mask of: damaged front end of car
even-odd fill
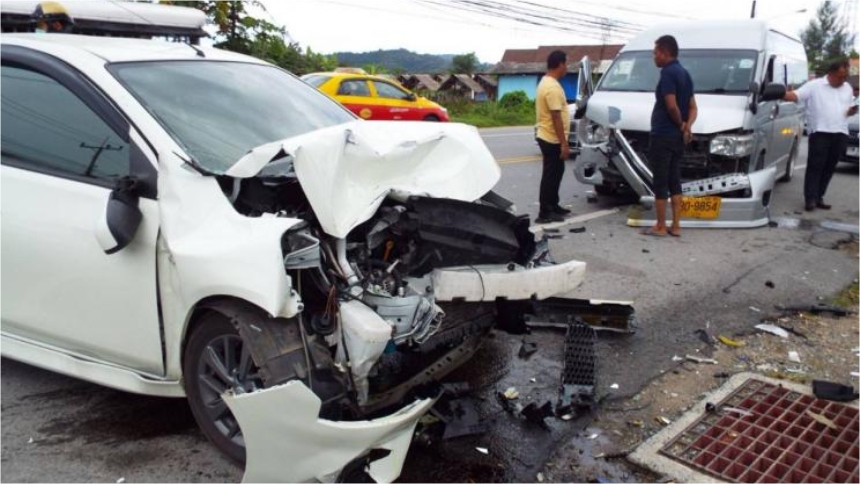
[[[500,316],[525,318],[543,300],[575,289],[584,279],[585,262],[553,263],[546,240],[535,240],[527,216],[514,214],[510,203],[490,191],[500,177],[499,168],[473,127],[458,124],[361,122],[356,121],[255,148],[224,173],[214,175],[226,199],[244,219],[290,220],[280,240],[284,271],[290,284],[294,311],[237,313],[229,304],[214,308],[232,321],[250,352],[262,383],[259,387],[234,386],[221,395],[241,428],[247,453],[245,481],[278,481],[332,480],[356,466],[378,481],[391,481],[399,475],[415,425],[439,395],[438,381],[471,357]],[[564,298],[553,298],[555,313],[566,308]],[[529,307],[512,308],[511,301],[530,301]],[[571,308],[582,301],[570,300]]]

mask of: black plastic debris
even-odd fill
[[[844,402],[856,400],[860,395],[855,391],[853,386],[826,381],[818,380],[813,380],[812,384],[813,388],[813,392],[816,397],[827,400]]]
[[[572,228],[568,231],[571,233],[582,233],[586,232],[586,227],[582,226],[584,227],[580,227]]]
[[[820,304],[809,304],[805,305],[785,306],[776,305],[776,308],[784,313],[789,313],[796,314],[802,312],[812,314],[830,313],[838,317],[843,317],[854,313],[854,311],[839,307]]]
[[[642,253],[650,253],[650,250],[646,249],[642,249]]]
[[[765,282],[766,287],[771,288],[771,289],[775,288],[775,284],[771,281],[769,280]]]
[[[543,228],[542,230],[546,233],[558,234],[561,231],[557,228]]]
[[[564,366],[562,372],[560,394],[558,409],[559,413],[566,413],[573,407],[591,407],[595,402],[596,372],[596,354],[595,350],[596,334],[595,329],[584,323],[577,317],[569,325],[566,333],[564,347]]]
[[[703,329],[699,329],[694,332],[698,337],[701,341],[711,346],[715,346],[717,342],[715,338],[709,333]]]
[[[481,434],[487,432],[487,425],[481,421],[475,400],[468,397],[454,399],[441,399],[430,411],[430,413],[444,423],[444,430],[442,434],[442,439],[447,440],[465,436]]]
[[[554,415],[553,406],[548,400],[544,405],[540,406],[533,402],[528,404],[520,413],[530,422],[539,426],[546,427],[545,419]]]
[[[537,352],[537,345],[531,338],[527,337],[523,338],[521,347],[518,354],[520,358],[526,359],[533,354]]]

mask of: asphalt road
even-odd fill
[[[802,167],[793,181],[776,187],[771,216],[795,219],[797,228],[765,228],[745,230],[686,230],[680,239],[646,237],[625,225],[628,201],[613,199],[586,202],[587,187],[577,183],[570,168],[566,171],[561,192],[562,205],[569,205],[576,216],[609,210],[608,214],[584,223],[586,233],[573,234],[562,228],[563,239],[550,241],[556,260],[578,259],[588,262],[586,281],[571,296],[634,301],[640,330],[633,336],[600,338],[598,345],[599,394],[629,395],[671,365],[671,357],[695,351],[702,346],[693,331],[704,327],[716,333],[749,328],[776,304],[815,302],[818,297],[829,297],[857,277],[857,257],[828,247],[842,236],[822,229],[819,224],[826,219],[858,225],[858,167],[841,164],[830,188],[831,211],[802,212]],[[201,435],[184,401],[139,396],[104,388],[3,359],[2,370],[2,453],[3,480],[18,482],[115,482],[122,478],[127,482],[197,482],[241,480],[242,470],[221,456]],[[486,435],[452,441],[432,449],[416,447],[410,451],[403,477],[404,481],[535,481],[535,470],[555,452],[564,455],[566,444],[576,439],[580,448],[588,444],[580,436],[591,421],[580,419],[575,424],[553,421],[548,429],[537,430],[501,411],[491,395],[511,385],[520,388],[523,400],[554,401],[561,361],[561,335],[545,331],[537,335],[540,352],[526,362],[516,357],[520,339],[498,332],[469,364],[452,377],[472,384],[480,400],[480,412],[492,426]],[[535,216],[540,169],[539,153],[530,127],[486,130],[481,132],[503,169],[497,192],[515,201],[521,212]],[[490,448],[489,457],[474,452],[475,445]],[[797,164],[805,166],[805,147]],[[608,388],[617,382],[618,390]]]

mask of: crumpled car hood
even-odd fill
[[[500,168],[474,127],[455,123],[355,121],[260,146],[252,150],[224,174],[238,178],[254,177],[271,161],[284,154],[292,156],[296,175],[323,229],[332,236],[343,238],[354,228],[373,216],[389,193],[402,196],[417,195],[473,201],[490,191],[500,178]]]

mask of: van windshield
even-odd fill
[[[693,81],[694,92],[698,94],[717,94],[744,95],[749,92],[749,84],[752,82],[756,64],[757,52],[742,50],[682,50],[679,55],[679,61],[689,72]],[[654,92],[659,78],[659,69],[655,66],[652,51],[630,51],[621,53],[615,60],[598,85],[597,91]]]

